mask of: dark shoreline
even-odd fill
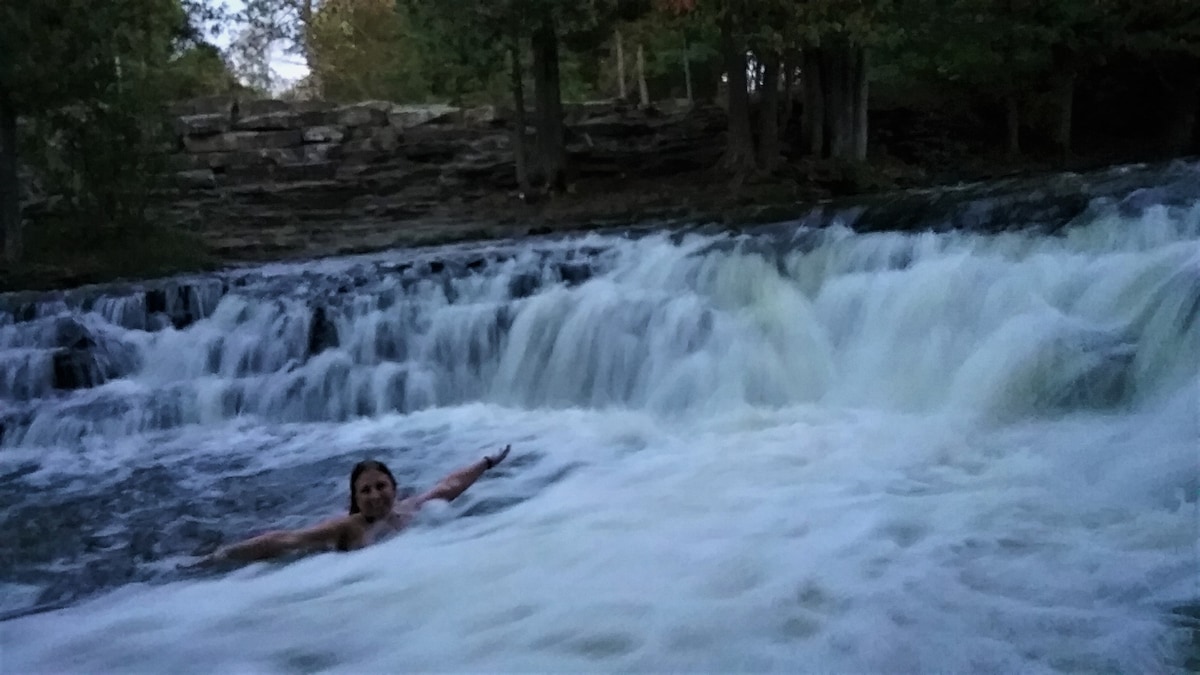
[[[165,265],[139,272],[114,274],[103,266],[31,265],[15,271],[0,271],[0,294],[34,295],[94,285],[136,283],[273,262],[293,262],[406,248],[424,248],[461,243],[642,228],[666,229],[710,226],[733,231],[808,217],[819,227],[829,214],[851,209],[884,211],[890,217],[859,220],[854,227],[863,231],[947,229],[998,230],[1018,226],[1045,226],[1051,220],[1066,222],[1083,211],[1094,197],[1109,195],[1118,200],[1136,191],[1157,187],[1156,176],[1170,173],[1172,167],[1193,166],[1200,158],[1181,158],[1155,163],[1108,163],[1102,159],[1078,160],[1063,170],[1032,162],[1019,166],[995,165],[991,170],[959,168],[957,181],[931,182],[923,171],[909,167],[790,165],[784,175],[753,179],[736,186],[714,170],[649,179],[579,181],[568,194],[547,196],[536,203],[525,203],[510,193],[493,193],[470,202],[442,205],[435,213],[408,220],[385,221],[347,230],[304,233],[273,248],[204,241],[212,253],[195,262]],[[991,222],[953,218],[954,207],[976,198],[996,201]],[[1101,189],[1089,189],[1089,183],[1101,183]]]

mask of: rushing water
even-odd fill
[[[1100,204],[1061,232],[858,234],[839,226],[789,234],[600,236],[389,254],[247,270],[155,287],[49,300],[0,313],[0,612],[0,664],[5,672],[615,671],[1030,672],[1158,672],[1182,669],[1195,648],[1188,617],[1200,600],[1197,497],[1200,474],[1200,200],[1122,208]],[[506,442],[514,455],[455,503],[431,508],[412,531],[369,549],[203,575],[178,572],[175,564],[257,530],[310,523],[344,508],[346,473],[359,458],[389,461],[406,489],[417,489]]]

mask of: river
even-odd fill
[[[815,230],[798,221],[758,233],[644,231],[478,244],[246,268],[200,277],[47,297],[0,312],[0,612],[0,647],[4,672],[798,672],[1169,672],[1196,658],[1195,623],[1200,594],[1200,189],[1187,200],[1098,201],[1063,228],[859,233],[837,221]],[[347,473],[356,460],[375,457],[392,465],[404,491],[415,490],[509,442],[513,455],[453,504],[433,506],[404,534],[363,551],[199,573],[175,569],[217,545],[271,528],[308,524],[345,509]]]

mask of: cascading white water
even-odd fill
[[[753,236],[589,236],[571,240],[457,249],[444,269],[430,255],[390,254],[240,272],[190,294],[100,298],[88,310],[61,304],[20,321],[0,318],[0,490],[14,571],[4,579],[9,611],[118,587],[88,602],[0,623],[5,666],[15,672],[184,671],[602,671],[1059,672],[1160,671],[1182,666],[1189,637],[1172,612],[1200,602],[1197,494],[1200,484],[1200,204],[1154,206],[1134,215],[1100,209],[1063,234],[855,234],[841,227],[807,234],[801,249]],[[452,505],[433,508],[412,532],[367,550],[199,578],[171,571],[185,556],[258,529],[307,523],[338,511],[349,465],[368,455],[388,461],[414,489],[508,441],[514,458]]]

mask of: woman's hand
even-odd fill
[[[175,569],[183,571],[190,571],[198,569],[208,568],[227,561],[223,549],[219,549],[209,554],[194,558],[190,561],[178,563]]]
[[[494,467],[505,459],[508,455],[512,446],[510,444],[505,446],[501,451],[493,455],[485,456],[484,458],[487,468],[490,469]]]

